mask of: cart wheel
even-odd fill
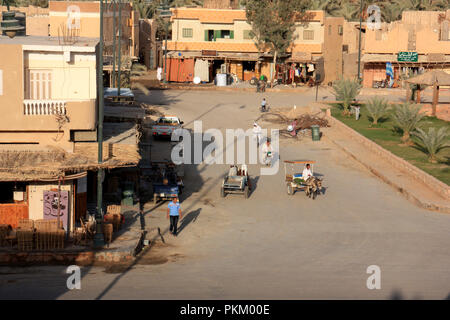
[[[246,187],[245,185],[244,190],[244,196],[247,200],[248,199],[250,194],[250,191],[247,185]]]
[[[294,191],[293,193],[293,189],[292,185],[288,184],[287,187],[287,194],[289,195],[293,195]]]
[[[155,206],[157,203],[158,198],[157,197],[156,193],[154,193],[153,198],[153,202]]]
[[[226,195],[225,190],[222,186],[221,191],[221,196],[223,199]]]

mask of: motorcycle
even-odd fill
[[[269,151],[265,153],[264,158],[264,164],[269,167],[270,165],[271,167],[273,155],[271,151]]]

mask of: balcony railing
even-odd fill
[[[24,108],[24,115],[66,115],[66,102],[57,100],[24,100],[23,104]]]

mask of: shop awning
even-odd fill
[[[442,70],[433,70],[431,71],[430,71],[420,75],[406,80],[406,82],[423,85],[433,86],[435,84],[446,86],[450,85],[450,74],[449,74]]]
[[[361,61],[367,63],[387,63],[385,62],[397,63],[403,65],[409,65],[420,64],[424,65],[429,64],[450,63],[450,55],[432,55],[434,54],[427,55],[419,54],[417,62],[409,62],[397,61],[398,58],[396,54],[366,54],[361,57]]]

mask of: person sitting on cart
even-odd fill
[[[302,173],[302,179],[306,182],[309,178],[313,176],[312,172],[310,168],[310,164],[306,164],[306,165]]]

